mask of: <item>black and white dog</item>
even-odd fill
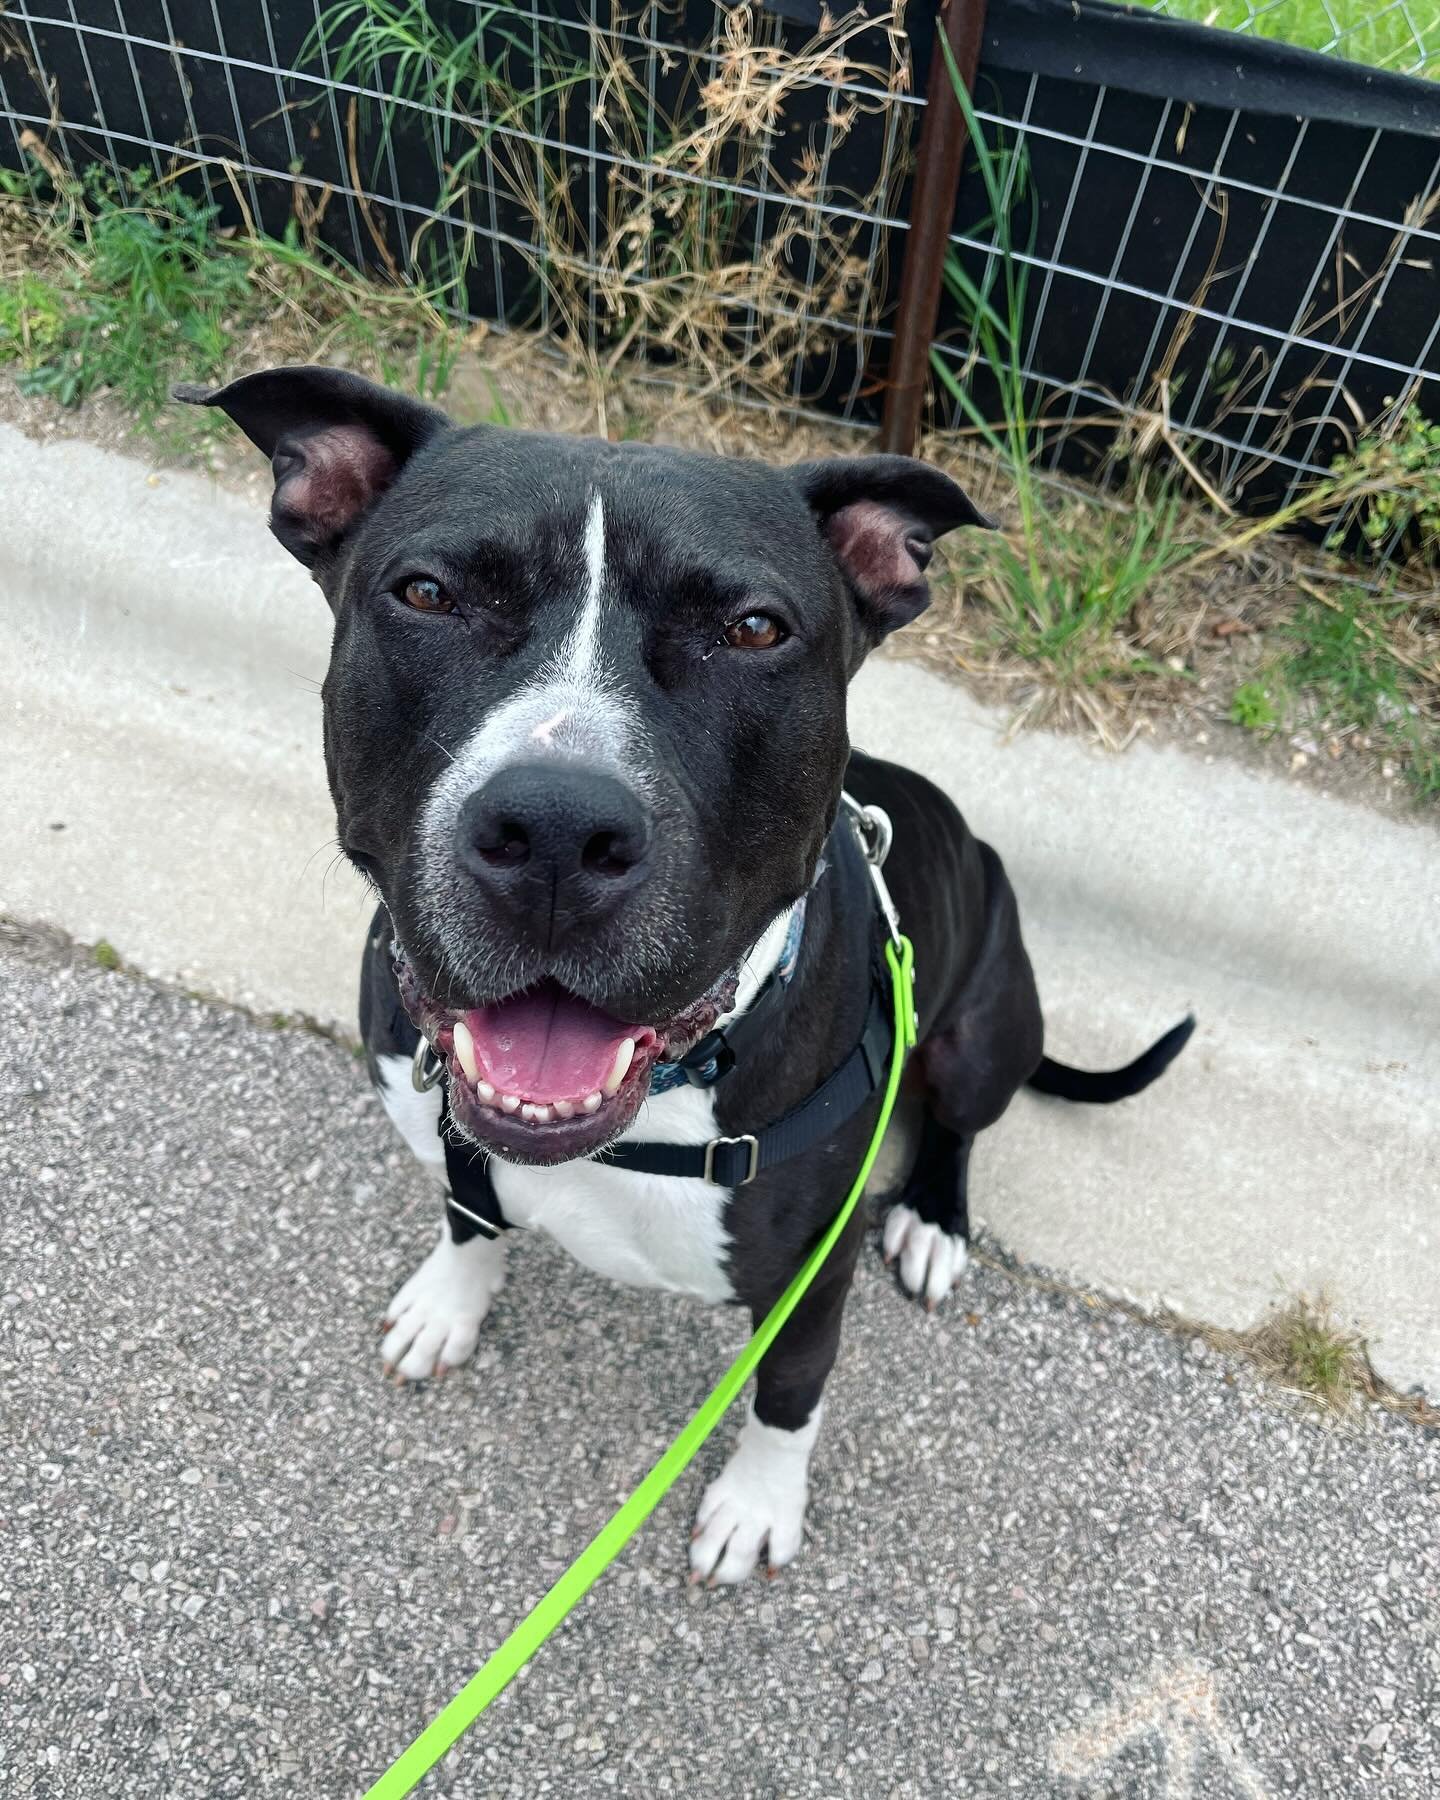
[[[1185,1042],[1188,1020],[1116,1075],[1087,1075],[1044,1060],[1039,1004],[1005,871],[942,794],[913,772],[850,751],[846,687],[869,650],[928,604],[925,570],[936,537],[987,522],[948,476],[913,459],[874,455],[777,467],[667,449],[453,425],[440,411],[337,370],[285,367],[176,397],[220,407],[274,463],[272,530],[313,573],[334,612],[333,652],[323,691],[326,759],[343,848],[382,898],[364,964],[361,1019],[371,1069],[391,1118],[446,1194],[441,1240],[392,1301],[382,1357],[401,1379],[423,1379],[466,1360],[505,1274],[507,1226],[545,1229],[584,1264],[624,1282],[741,1303],[763,1318],[835,1212],[870,1139],[887,1048],[872,1043],[876,911],[841,796],[884,810],[894,828],[886,874],[918,967],[919,1043],[906,1075],[924,1116],[882,1239],[908,1291],[938,1304],[966,1264],[968,1159],[974,1140],[1026,1082],[1076,1099],[1111,1100],[1146,1086]],[[800,1550],[810,1456],[865,1222],[860,1212],[761,1365],[753,1404],[730,1461],[702,1498],[690,1555],[693,1578],[735,1582]],[[411,1082],[433,1053],[436,1085]]]

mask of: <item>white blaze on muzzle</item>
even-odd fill
[[[624,686],[604,656],[602,642],[606,606],[605,523],[603,500],[597,490],[591,496],[582,540],[585,581],[574,626],[556,654],[510,698],[494,709],[456,752],[436,782],[426,804],[422,832],[429,857],[448,857],[456,818],[465,800],[508,763],[555,756],[580,759],[592,766],[621,773],[630,785],[644,788],[631,756],[636,725]]]

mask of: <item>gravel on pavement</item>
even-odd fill
[[[0,1791],[19,1800],[115,1800],[122,1796],[356,1796],[456,1690],[635,1484],[740,1344],[742,1313],[610,1286],[541,1240],[520,1243],[475,1361],[440,1385],[385,1386],[376,1356],[381,1309],[436,1235],[436,1205],[343,1046],[155,987],[13,927],[0,934]],[[423,1788],[433,1797],[623,1794],[708,1796],[1432,1796],[1440,1791],[1440,1438],[1372,1408],[1339,1423],[1316,1420],[1204,1345],[977,1262],[950,1307],[931,1317],[904,1298],[876,1252],[863,1260],[816,1457],[806,1550],[778,1581],[711,1593],[685,1585],[688,1515],[735,1429],[729,1420],[622,1559]]]

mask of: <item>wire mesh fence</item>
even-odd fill
[[[88,166],[181,181],[242,229],[279,235],[298,223],[360,269],[423,287],[459,318],[539,325],[604,371],[635,355],[720,393],[868,426],[881,405],[935,8],[933,0],[830,11],[804,0],[738,6],[703,0],[563,0],[547,7],[451,0],[309,0],[13,0],[0,13],[0,152],[15,168],[33,167],[35,144],[77,180]],[[956,387],[993,410],[1009,391],[977,355],[975,297],[1021,296],[1005,347],[1021,380],[1037,461],[1108,478],[1160,450],[1224,506],[1270,510],[1329,470],[1363,435],[1400,430],[1411,407],[1440,414],[1440,88],[1344,62],[1359,50],[1392,69],[1421,69],[1439,46],[1408,0],[1378,0],[1367,20],[1340,19],[1331,0],[1295,0],[1329,59],[1264,42],[1281,24],[1279,7],[1242,1],[1235,35],[1079,0],[991,0],[975,97],[977,125],[1006,182],[1003,217],[967,169],[949,236],[953,271],[934,344],[934,424],[969,429]]]

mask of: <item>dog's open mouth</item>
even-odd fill
[[[651,1070],[660,1058],[679,1056],[710,1028],[733,998],[734,977],[680,1014],[656,1025],[624,1022],[550,980],[478,1009],[442,1008],[421,991],[411,965],[403,958],[396,970],[407,1013],[447,1065],[449,1110],[455,1126],[480,1145],[521,1161],[551,1163],[593,1154],[632,1122],[649,1089]]]

